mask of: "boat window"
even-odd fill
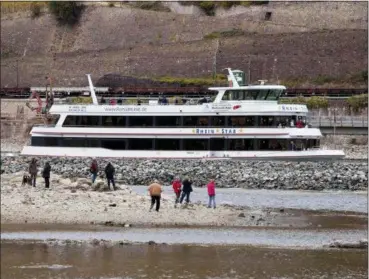
[[[42,137],[31,137],[31,145],[34,146],[45,146],[46,144],[44,140],[46,138]]]
[[[246,90],[244,96],[245,94],[244,100],[256,100],[259,93],[259,91],[257,90]]]
[[[158,150],[180,150],[180,139],[165,139],[159,138],[161,139],[155,139],[155,149]]]
[[[250,127],[254,126],[255,122],[255,117],[253,116],[229,116],[228,119],[228,127]]]
[[[268,90],[268,96],[267,94],[266,100],[278,100],[279,96],[282,94],[283,90],[279,89],[275,89],[271,90]]]
[[[126,127],[126,116],[102,116],[102,126],[105,127]]]
[[[260,117],[259,118],[259,126],[262,127],[273,127],[274,125],[274,116],[262,116]]]
[[[218,151],[225,150],[225,148],[226,148],[224,139],[217,138],[213,138],[211,139],[210,140],[210,150]]]
[[[117,150],[125,150],[126,148],[126,139],[105,139],[101,140],[101,147],[106,149]]]
[[[184,150],[208,150],[208,139],[183,139],[183,144]]]
[[[62,146],[69,147],[85,147],[86,145],[85,138],[62,138]]]
[[[129,140],[129,144],[128,146],[130,150],[152,150],[153,148],[153,139],[149,138],[131,138],[127,140]]]
[[[78,116],[72,115],[68,115],[65,120],[62,126],[68,127],[72,127],[79,126],[80,124],[80,120],[81,120]]]
[[[152,127],[153,125],[153,117],[151,116],[129,116],[129,127]]]
[[[254,139],[230,139],[229,142],[229,150],[252,150],[254,149],[253,140]]]
[[[202,126],[203,127],[207,127],[209,124],[209,117],[207,116],[184,116],[183,119],[183,126],[186,127],[198,127]]]
[[[268,94],[268,91],[270,90],[264,89],[260,89],[262,90],[257,90],[258,93],[256,99],[259,100],[265,100],[265,99]]]
[[[219,127],[223,126],[224,127],[226,123],[226,117],[224,116],[212,116],[211,119],[211,126],[215,127]]]
[[[174,127],[181,126],[181,117],[179,116],[156,116],[156,122],[155,126],[162,127]]]

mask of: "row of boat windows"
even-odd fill
[[[223,94],[222,100],[278,100],[281,95],[282,94],[283,94],[285,90],[281,89],[260,89],[258,90],[227,90],[224,95]]]
[[[214,151],[227,150],[237,150],[241,151],[252,150],[302,150],[319,147],[319,139],[295,139],[291,140],[283,139],[200,139],[164,139],[159,138],[154,139],[146,138],[107,139],[97,138],[69,138],[47,137],[32,137],[31,142],[32,146],[74,147],[103,148],[117,150],[202,150],[210,150]]]
[[[144,127],[266,127],[289,126],[294,126],[299,122],[305,127],[306,117],[302,116],[78,116],[68,115],[65,120],[62,126],[65,127]]]

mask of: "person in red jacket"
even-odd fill
[[[208,208],[211,208],[212,203],[213,205],[214,210],[216,208],[215,197],[215,183],[214,179],[211,179],[209,183],[207,185],[208,194],[209,198]]]
[[[181,192],[181,188],[182,184],[179,178],[177,178],[173,181],[172,185],[174,192],[176,196],[175,203],[175,209],[179,200]]]

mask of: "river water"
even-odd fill
[[[79,278],[120,279],[146,278],[150,279],[173,278],[205,278],[209,279],[224,278],[270,278],[277,279],[302,278],[311,279],[315,278],[352,279],[367,278],[367,251],[353,250],[344,252],[337,250],[298,250],[270,249],[250,247],[208,246],[170,245],[132,245],[96,246],[84,244],[80,245],[73,244],[67,245],[50,245],[39,243],[2,243],[1,250],[1,279],[37,278],[64,278],[75,279]]]
[[[340,240],[347,242],[357,242],[362,239],[366,239],[368,231],[363,226],[368,222],[366,218],[358,217],[352,218],[347,215],[337,215],[332,226],[326,216],[319,216],[317,222],[324,226],[305,229],[245,228],[135,228],[71,225],[67,226],[39,224],[1,225],[1,278],[72,278],[126,279],[147,278],[151,279],[172,278],[271,278],[276,279],[305,278],[359,279],[368,277],[368,257],[367,250],[344,250],[325,248],[327,244]],[[308,210],[353,211],[361,214],[367,213],[367,193],[260,190],[228,189],[217,189],[217,203],[247,206],[254,208],[287,208]],[[206,202],[206,189],[195,188],[191,198],[192,202]],[[140,194],[145,194],[147,187],[133,186],[133,190]],[[164,187],[164,196],[173,197],[171,187]],[[158,245],[149,245],[148,241],[155,241]]]
[[[216,189],[216,199],[218,203],[252,207],[253,208],[285,208],[311,210],[349,211],[367,213],[368,211],[368,199],[367,192],[330,191],[324,191],[320,192],[314,191],[299,191],[293,190],[289,191],[283,190],[255,190],[234,188],[228,189]],[[195,188],[191,195],[191,202],[207,202],[207,190],[204,188]],[[132,189],[139,194],[146,194],[147,187],[141,186],[131,186]],[[173,196],[173,189],[169,186],[165,186],[163,194]]]

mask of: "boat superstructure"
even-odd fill
[[[306,105],[278,104],[278,99],[287,89],[280,85],[248,85],[240,84],[240,71],[228,69],[231,86],[209,88],[218,92],[213,102],[194,105],[182,104],[160,104],[156,101],[148,104],[120,105],[99,104],[90,76],[88,78],[93,104],[83,105],[54,104],[48,113],[60,116],[54,126],[34,126],[31,131],[31,146],[25,146],[22,155],[39,156],[114,157],[138,158],[229,159],[305,160],[338,159],[345,156],[342,150],[319,150],[319,141],[322,135],[319,129],[309,127],[306,120],[308,111]]]

